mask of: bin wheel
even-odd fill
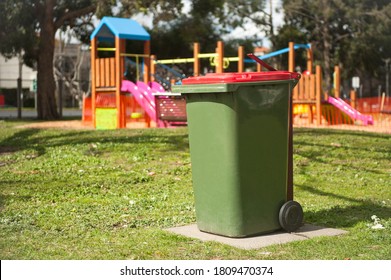
[[[301,206],[298,202],[294,201],[287,201],[281,208],[279,212],[279,221],[282,228],[288,232],[292,232],[296,230],[302,225],[303,219],[303,211]]]

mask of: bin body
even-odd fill
[[[286,202],[288,173],[288,127],[291,91],[297,81],[291,78],[282,80],[200,84],[187,84],[173,89],[184,94],[186,101],[193,186],[194,191],[197,226],[202,231],[230,237],[241,237],[270,232],[280,229],[278,214],[281,206]]]

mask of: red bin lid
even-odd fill
[[[299,80],[301,74],[287,71],[270,71],[268,72],[254,72],[232,73],[209,73],[204,76],[190,77],[182,80],[182,85],[201,84],[231,83],[252,82],[274,81],[289,80]]]

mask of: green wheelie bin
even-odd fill
[[[300,205],[293,201],[287,202],[289,123],[292,90],[300,78],[300,74],[284,71],[270,71],[265,72],[225,73],[219,74],[213,73],[198,77],[192,77],[182,80],[182,85],[174,86],[172,92],[178,92],[185,96],[189,134],[189,141],[197,226],[201,231],[231,237],[243,237],[267,233],[283,228],[293,232],[302,222],[302,210]]]

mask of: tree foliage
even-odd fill
[[[283,6],[285,13],[285,26],[283,30],[289,27],[301,33],[301,37],[312,44],[315,51],[318,62],[324,66],[324,77],[328,88],[331,88],[331,74],[333,66],[338,64],[343,67],[345,75],[364,75],[364,72],[368,76],[377,77],[381,74],[383,61],[381,60],[391,56],[390,42],[391,26],[391,2],[388,0],[321,0],[317,1],[305,0],[283,0]],[[285,33],[281,33],[276,37],[280,36],[279,41],[284,40],[280,38],[288,35]]]
[[[246,23],[253,22],[262,30],[272,34],[271,16],[264,12],[264,0],[251,1],[245,0],[218,0],[214,1],[204,0],[193,0],[186,2],[178,0],[53,0],[0,0],[0,8],[2,15],[0,19],[0,53],[7,57],[22,55],[24,63],[29,66],[38,69],[38,119],[55,119],[59,117],[56,106],[55,93],[55,82],[53,72],[53,60],[55,44],[55,35],[58,30],[72,30],[76,36],[83,42],[88,43],[90,35],[94,28],[93,21],[93,15],[99,17],[110,15],[114,12],[119,16],[128,17],[140,13],[153,15],[153,27],[151,31],[154,42],[153,49],[161,54],[163,49],[167,56],[175,57],[191,50],[191,43],[197,41],[206,49],[213,48],[217,40],[237,26],[242,26]],[[190,11],[185,15],[181,14],[184,3],[190,3]]]
[[[234,28],[240,26],[244,26],[249,23],[255,25],[260,32],[265,32],[267,36],[272,36],[274,33],[274,28],[272,18],[272,11],[266,11],[266,0],[227,0],[219,2],[225,2],[220,7],[218,15],[220,23],[226,28],[225,31],[228,32]]]
[[[89,39],[89,35],[93,29],[92,20],[93,15],[101,16],[112,14],[113,7],[117,5],[117,0],[2,0],[0,3],[0,9],[2,12],[2,17],[0,17],[0,52],[7,57],[10,57],[22,54],[25,65],[36,67],[38,72],[38,87],[37,91],[38,103],[37,109],[39,119],[55,119],[60,118],[56,107],[55,92],[55,84],[53,72],[53,59],[55,44],[55,34],[60,29],[73,29],[78,37],[86,43]],[[163,1],[157,0],[144,0],[142,1],[124,1],[124,3],[135,3],[142,6],[157,10],[161,7],[171,7],[167,3],[174,5],[178,0]],[[171,10],[167,11],[162,11],[162,14],[172,14]]]
[[[1,53],[7,57],[14,56],[18,54],[23,54],[24,63],[30,66],[35,66],[38,72],[37,77],[37,107],[39,119],[55,119],[60,118],[56,107],[55,90],[55,84],[53,70],[53,60],[55,44],[55,34],[58,29],[70,27],[81,28],[86,22],[84,18],[90,18],[95,12],[98,7],[107,7],[107,3],[115,4],[115,1],[69,0],[2,0],[0,10],[4,13],[1,20],[0,47]]]
[[[168,22],[158,21],[150,31],[152,38],[152,52],[160,58],[187,57],[192,56],[193,42],[199,42],[201,47],[201,52],[214,52],[216,47],[217,40],[225,40],[225,55],[230,56],[237,55],[237,47],[240,45],[246,45],[247,51],[251,51],[260,37],[249,38],[243,37],[226,39],[230,32],[237,27],[243,27],[250,22],[257,26],[259,32],[269,30],[267,14],[263,12],[265,0],[250,1],[246,0],[220,0],[216,1],[204,0],[192,0],[187,2],[190,4],[189,11]],[[186,67],[183,65],[178,65],[181,69]]]

